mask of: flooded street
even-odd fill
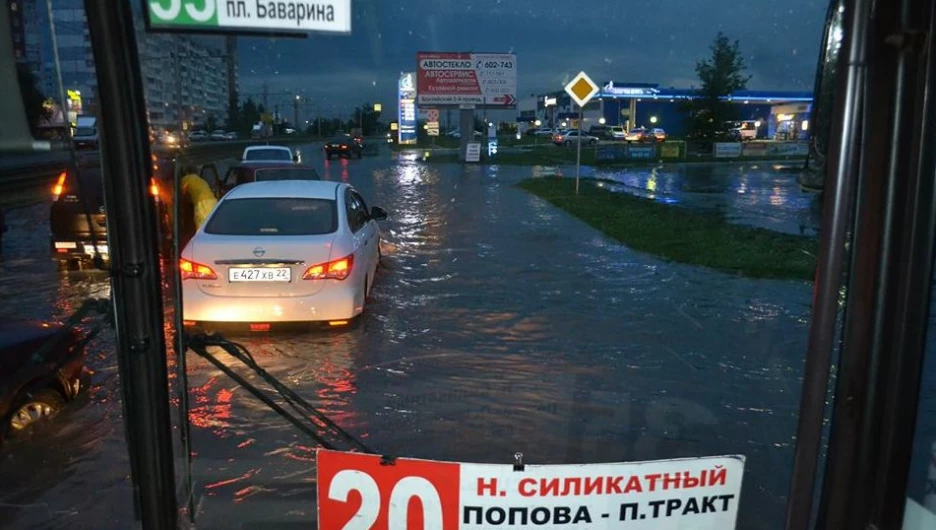
[[[815,236],[818,232],[821,217],[820,202],[818,194],[802,191],[796,181],[797,169],[803,162],[772,163],[771,162],[740,164],[662,164],[658,166],[616,169],[599,169],[588,172],[590,176],[614,182],[607,184],[611,189],[634,194],[661,202],[722,215],[729,222],[748,225],[796,235]]]
[[[584,463],[730,454],[747,456],[738,529],[781,529],[787,493],[812,287],[800,282],[751,280],[660,260],[622,247],[581,222],[511,184],[542,172],[541,168],[428,164],[382,155],[325,164],[317,147],[309,146],[302,155],[325,179],[350,181],[370,205],[386,208],[390,218],[382,222],[384,259],[362,325],[347,332],[239,335],[260,365],[328,414],[334,421],[381,453],[403,457],[508,464],[519,450],[527,463]],[[197,528],[282,528],[285,523],[309,524],[315,520],[314,443],[203,360],[188,354]],[[132,512],[113,332],[109,331],[91,345],[88,364],[94,371],[92,391],[51,425],[0,454],[0,526],[15,528],[129,528]],[[794,175],[767,168],[725,166],[595,172],[632,192],[672,198],[672,202],[721,211],[731,220],[794,233],[808,233],[815,228],[810,195],[799,193]],[[67,316],[87,296],[107,296],[106,277],[100,273],[59,273],[49,258],[47,204],[10,213],[0,269],[0,318]],[[235,360],[222,355],[228,365],[248,374]]]

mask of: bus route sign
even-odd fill
[[[268,32],[295,33],[320,32],[338,34],[351,34],[351,0],[143,0],[148,32],[201,32],[230,34]]]

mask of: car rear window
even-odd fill
[[[92,127],[78,127],[75,131],[75,136],[85,137],[88,136],[93,136],[97,134],[97,129]]]
[[[320,180],[319,176],[315,170],[311,168],[272,168],[268,169],[255,170],[255,181],[261,181],[288,180]]]
[[[59,202],[71,203],[76,202],[81,202],[95,210],[103,205],[103,187],[102,174],[100,168],[79,168],[77,171],[73,169],[66,172],[66,177],[59,198]]]
[[[326,199],[276,198],[246,198],[225,200],[220,203],[203,230],[208,234],[223,235],[315,235],[334,233],[337,229],[337,210],[335,201]]]
[[[292,155],[290,151],[283,149],[254,149],[247,151],[245,160],[275,160],[292,161]]]

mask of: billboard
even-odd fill
[[[456,106],[471,105],[480,108],[507,110],[516,108],[517,66],[516,54],[508,53],[453,53],[419,52],[417,56],[418,104],[430,106]]]
[[[401,145],[414,144],[417,142],[417,122],[416,99],[417,93],[415,83],[416,74],[414,72],[402,73],[398,85],[399,114],[398,119],[398,142]]]

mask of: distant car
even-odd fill
[[[612,140],[623,140],[627,137],[627,132],[623,126],[612,126],[610,129],[610,136]]]
[[[46,421],[59,412],[66,402],[71,401],[89,386],[88,374],[84,369],[86,354],[87,334],[75,328],[30,321],[20,322],[5,321],[0,323],[0,440],[15,435],[40,422]],[[52,349],[37,358],[36,353],[49,341],[55,341]]]
[[[597,145],[600,141],[598,137],[576,131],[566,131],[556,134],[553,138],[553,144],[560,145],[569,146],[580,142],[584,144]]]
[[[224,139],[227,140],[237,140],[239,135],[235,132],[231,131],[224,133]]]
[[[334,156],[349,158],[362,158],[363,154],[363,146],[349,137],[340,137],[331,139],[324,144],[324,152],[327,160],[329,160]]]
[[[194,142],[201,141],[205,141],[210,138],[208,133],[204,131],[198,130],[192,132],[188,134],[188,139]]]
[[[210,138],[211,140],[216,141],[222,141],[226,139],[225,137],[226,133],[225,131],[221,130],[216,130],[211,133]]]
[[[650,130],[644,127],[635,127],[628,131],[624,138],[629,143],[641,143],[653,141],[652,135]]]
[[[184,248],[179,265],[183,291],[183,324],[188,327],[208,327],[216,323],[246,323],[255,331],[268,331],[272,323],[297,322],[326,322],[334,326],[347,324],[365,310],[366,297],[373,283],[380,256],[378,221],[386,218],[386,211],[376,207],[369,209],[360,194],[346,183],[326,181],[275,181],[249,183],[237,187],[222,198],[206,222]]]
[[[654,128],[649,131],[649,135],[652,140],[658,143],[665,141],[667,137],[665,130],[661,128]]]
[[[295,163],[299,161],[299,157],[289,148],[284,146],[266,145],[261,146],[249,146],[242,152],[241,161],[246,162],[291,162]]]
[[[277,180],[322,180],[314,168],[297,164],[281,162],[245,162],[232,165],[228,170],[223,178],[216,183],[216,188],[219,198],[237,186],[253,182]]]

